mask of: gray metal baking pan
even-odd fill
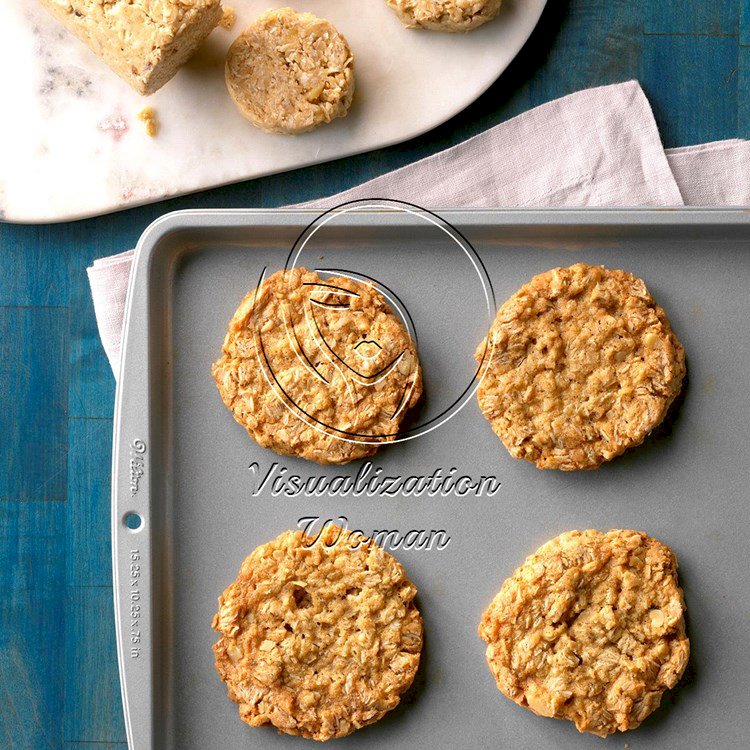
[[[380,208],[340,216],[306,244],[306,265],[353,270],[376,279],[395,293],[413,318],[428,394],[419,419],[434,422],[473,376],[472,351],[487,329],[487,306],[503,301],[535,273],[580,261],[626,269],[644,278],[686,348],[689,374],[683,397],[670,421],[641,447],[593,473],[542,472],[508,455],[470,397],[438,427],[379,451],[368,471],[394,479],[389,492],[284,496],[285,478],[355,477],[364,466],[322,467],[272,454],[253,443],[223,407],[209,373],[234,309],[262,272],[284,267],[294,243],[318,214],[295,210],[201,211],[171,214],[152,224],[139,242],[131,286],[116,407],[112,528],[118,646],[128,740],[131,750],[215,750],[298,747],[310,741],[244,726],[213,668],[211,621],[218,597],[252,549],[306,518],[347,518],[351,529],[401,532],[386,542],[418,587],[427,639],[418,678],[398,709],[379,722],[335,743],[340,748],[601,748],[602,739],[578,733],[570,723],[537,717],[507,700],[494,686],[476,630],[480,615],[504,579],[541,543],[568,529],[640,528],[668,543],[677,553],[688,608],[692,658],[685,678],[640,729],[605,740],[608,746],[668,749],[746,747],[750,729],[750,614],[748,466],[750,462],[748,375],[750,368],[750,213],[742,210],[532,211],[443,211],[441,220]],[[438,471],[468,480],[431,496],[402,492],[395,480]],[[443,532],[432,544],[404,545],[406,531]],[[474,248],[483,268],[459,249],[458,236]],[[494,301],[480,282],[485,271]]]

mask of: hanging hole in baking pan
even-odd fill
[[[138,514],[134,512],[128,512],[124,517],[124,523],[126,527],[132,531],[138,531],[142,526],[142,517]]]

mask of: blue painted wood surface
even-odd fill
[[[44,227],[0,226],[0,633],[0,747],[10,750],[125,748],[114,643],[109,550],[109,474],[114,383],[98,339],[84,270],[93,259],[132,246],[147,223],[168,210],[193,207],[249,207],[282,205],[332,193],[456,143],[533,106],[581,88],[633,78],[643,82],[667,147],[732,137],[750,137],[750,0],[551,0],[539,26],[520,56],[484,97],[452,121],[416,141],[355,158],[78,223]]]

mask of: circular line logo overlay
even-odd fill
[[[496,308],[494,292],[483,262],[467,238],[438,214],[410,203],[376,198],[343,203],[318,216],[299,236],[288,255],[283,271],[282,294],[277,294],[283,327],[263,325],[259,316],[254,334],[258,364],[270,388],[284,407],[311,428],[348,443],[379,444],[412,440],[441,426],[458,413],[474,395],[493,354],[494,343],[485,340],[478,365],[435,415],[421,417],[419,405],[411,409],[421,384],[417,327],[404,293],[356,267],[328,267],[316,248],[314,264],[301,262],[306,256],[312,256],[314,242],[326,244],[325,231],[335,228],[338,246],[346,235],[347,224],[354,233],[362,224],[350,222],[353,214],[368,214],[368,245],[378,230],[389,230],[407,223],[411,231],[436,233],[469,263],[473,303],[486,318],[486,332],[494,319]],[[344,415],[389,403],[388,411],[372,421],[373,430],[352,429]],[[255,295],[263,294],[268,269],[263,269]],[[321,412],[336,414],[341,423],[319,418]],[[324,401],[327,409],[315,408]],[[461,367],[463,360],[450,363]],[[419,259],[430,263],[430,256]],[[292,378],[290,372],[303,373]]]

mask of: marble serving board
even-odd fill
[[[444,122],[476,99],[499,76],[524,44],[540,17],[547,0],[507,0],[498,19],[469,34],[445,34],[404,29],[383,0],[306,0],[294,7],[328,18],[347,36],[356,58],[357,93],[349,115],[306,135],[294,137],[265,134],[238,115],[224,84],[224,58],[228,45],[253,18],[270,6],[269,0],[227,0],[237,12],[237,22],[231,30],[216,29],[199,52],[159,93],[142,98],[33,0],[0,0],[0,26],[4,31],[0,54],[7,108],[0,122],[0,219],[19,222],[46,222],[83,218],[186,193],[348,156],[407,140]],[[150,139],[137,115],[146,105],[153,107],[160,125],[158,136]]]

